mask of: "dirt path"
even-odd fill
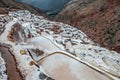
[[[8,80],[23,80],[23,79],[20,73],[17,69],[16,63],[14,57],[15,56],[12,56],[8,48],[1,46],[0,45],[0,50],[2,58],[5,60],[7,69]]]

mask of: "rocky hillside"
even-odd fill
[[[34,14],[32,14],[28,11],[24,10],[19,10],[21,11],[16,11],[10,12],[7,14],[0,14],[0,80],[120,80],[120,54],[114,51],[111,51],[107,49],[103,48],[96,44],[81,31],[74,27],[63,23],[49,21],[45,19],[41,16],[38,16]]]
[[[120,0],[71,0],[65,8],[56,16],[55,21],[59,21],[72,25],[86,33],[93,41],[100,44],[100,45],[113,50],[120,52]]]
[[[0,0],[0,13],[6,13],[12,10],[16,10],[14,9],[19,10],[28,10],[32,13],[43,16],[47,18],[49,17],[44,13],[44,12],[39,9],[33,7],[24,3],[16,2],[16,0]]]

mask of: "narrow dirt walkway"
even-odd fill
[[[12,56],[8,48],[1,46],[0,45],[0,50],[2,58],[5,60],[7,69],[8,80],[23,80],[23,79],[19,71],[18,71],[14,57],[15,56]]]

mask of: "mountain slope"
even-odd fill
[[[86,33],[93,41],[99,43],[100,45],[110,49],[115,50],[119,52],[120,52],[120,0],[71,0],[65,8],[56,16],[55,21],[61,21],[68,24],[72,25]]]
[[[0,0],[0,8],[2,8],[3,11],[3,8],[5,9],[4,11],[9,12],[10,9],[15,9],[24,10],[28,10],[32,13],[43,16],[47,18],[49,17],[44,13],[44,12],[39,9],[33,7],[24,3],[16,2],[16,0]],[[0,12],[4,13],[1,11],[0,11]],[[6,9],[6,8],[7,8],[8,9]],[[0,9],[0,10],[1,10],[1,9]]]

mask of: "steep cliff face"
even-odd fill
[[[32,13],[43,16],[47,18],[49,17],[44,13],[44,12],[39,9],[33,7],[24,3],[16,2],[16,0],[0,0],[0,13],[8,13],[9,11],[17,9],[15,10],[28,10]],[[2,8],[2,9],[1,10],[1,8]]]
[[[38,16],[34,14],[31,14],[29,11],[25,10],[19,10],[21,11],[16,11],[10,12],[7,14],[0,14],[0,80],[67,80],[116,80],[120,80],[120,54],[114,51],[111,51],[107,49],[103,48],[96,44],[85,34],[81,31],[74,27],[60,22],[55,22],[44,19],[42,16]]]
[[[58,21],[62,21],[62,22],[70,24],[77,27],[79,29],[86,33],[93,41],[99,43],[100,45],[116,51],[120,52],[120,0],[71,0],[73,1],[69,2],[67,6],[56,16],[55,20]]]

